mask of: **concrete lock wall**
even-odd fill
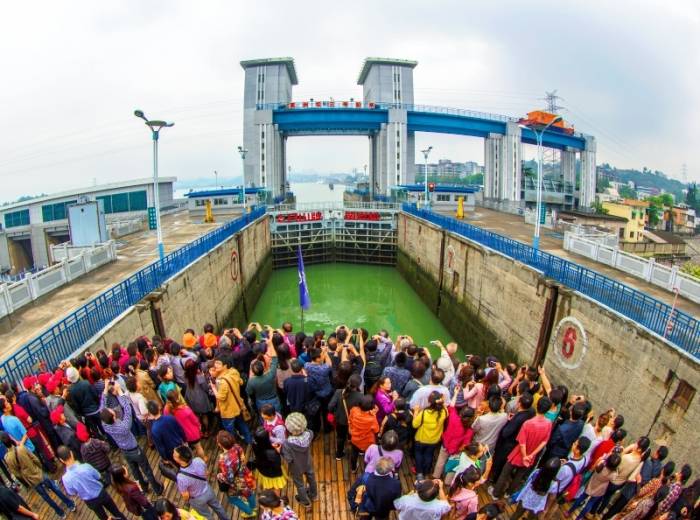
[[[213,323],[218,333],[225,327],[246,325],[248,321],[248,309],[252,310],[272,270],[270,247],[269,217],[265,216],[240,231],[192,264],[119,318],[91,344],[86,347],[90,350],[109,349],[114,342],[124,345],[138,336],[158,334],[166,335],[179,342],[186,328],[193,328],[199,333],[204,323]]]
[[[636,436],[648,434],[652,441],[670,445],[672,458],[677,461],[689,461],[697,454],[695,425],[700,421],[700,409],[695,391],[700,385],[700,368],[697,362],[664,340],[630,320],[544,276],[536,270],[410,215],[399,214],[397,268],[455,337],[465,352],[482,355],[493,353],[507,361],[516,360],[520,363],[542,362],[553,384],[564,384],[575,394],[584,394],[593,403],[595,415],[612,408],[624,416],[630,442]],[[562,347],[556,326],[567,316],[579,321],[586,335],[576,343],[577,355],[584,352],[573,369],[566,367],[572,363],[560,354]]]

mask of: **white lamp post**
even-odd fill
[[[425,167],[424,176],[424,182],[425,186],[424,187],[425,201],[424,201],[427,208],[430,208],[428,185],[428,158],[429,154],[432,149],[432,146],[430,146],[420,152],[424,154],[424,163]]]
[[[243,181],[242,185],[243,207],[243,214],[247,213],[247,205],[245,189],[245,157],[248,151],[248,150],[242,147],[243,146],[238,146],[238,151],[241,157],[242,163],[242,167]]]
[[[150,128],[152,134],[153,146],[153,176],[154,204],[156,220],[157,244],[159,259],[164,259],[164,249],[160,217],[159,198],[158,167],[158,147],[159,133],[162,128],[175,126],[173,122],[168,122],[160,120],[150,120],[146,118],[143,111],[135,109],[134,114],[135,116],[144,120],[146,125]]]
[[[535,229],[533,237],[533,249],[539,249],[540,231],[540,219],[542,208],[542,183],[543,179],[542,160],[542,142],[544,132],[553,124],[562,119],[562,116],[557,116],[538,132],[534,126],[530,125],[518,125],[522,128],[531,130],[535,134],[537,146],[537,176],[536,199],[536,212]]]

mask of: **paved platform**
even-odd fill
[[[584,266],[626,284],[670,305],[673,304],[674,294],[659,287],[648,283],[624,272],[563,249],[563,236],[548,228],[541,228],[540,249]],[[507,236],[531,246],[534,226],[526,223],[521,216],[480,207],[478,207],[473,211],[465,212],[464,222]],[[683,297],[679,296],[677,300],[677,308],[695,317],[700,316],[700,305],[693,302]],[[446,215],[454,216],[454,212],[440,212]]]
[[[118,239],[117,260],[101,267],[25,306],[0,321],[0,359],[3,359],[25,343],[39,334],[49,325],[57,321],[107,288],[114,285],[157,258],[155,231],[142,231]],[[190,222],[187,212],[184,211],[162,217],[164,246],[167,253],[185,245],[200,236],[218,227],[222,223],[206,224]]]

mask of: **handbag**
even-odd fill
[[[177,467],[171,462],[163,460],[160,460],[158,464],[159,470],[163,477],[173,481],[177,481],[177,475],[179,472],[179,468]]]
[[[243,416],[244,421],[250,421],[252,417],[251,416],[250,412],[247,407],[243,405],[234,391],[231,384],[227,379],[223,378],[227,384],[233,397],[240,409]]]
[[[313,398],[304,404],[304,415],[308,418],[315,417],[319,412],[321,408],[321,403],[317,399]]]

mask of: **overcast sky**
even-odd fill
[[[517,115],[542,105],[545,90],[558,89],[566,118],[580,130],[598,137],[598,161],[625,167],[660,169],[679,179],[685,162],[689,180],[700,180],[700,87],[700,4],[696,0],[636,1],[391,1],[346,2],[276,1],[254,2],[160,0],[108,2],[69,1],[4,2],[0,16],[0,175],[3,201],[25,195],[151,175],[151,145],[146,128],[131,113],[141,107],[149,117],[175,120],[175,127],[164,131],[161,140],[161,175],[176,175],[179,179],[240,175],[240,162],[234,149],[242,140],[242,59],[293,56],[299,79],[294,98],[337,99],[362,96],[356,80],[363,60],[367,55],[418,60],[414,75],[416,102]],[[367,163],[366,137],[298,138],[288,140],[288,161],[294,170],[347,171]],[[484,161],[481,139],[417,134],[416,146],[434,145],[433,158]]]

